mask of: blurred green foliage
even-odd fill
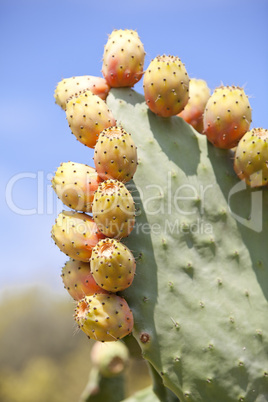
[[[0,402],[78,402],[81,394],[87,383],[89,374],[91,368],[90,351],[94,341],[90,341],[82,332],[78,330],[73,318],[74,303],[69,296],[63,297],[56,296],[46,289],[33,288],[24,292],[9,291],[1,294],[0,306]],[[125,374],[127,395],[131,395],[135,391],[143,388],[151,383],[147,367],[144,361],[132,358]]]

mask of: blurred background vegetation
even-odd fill
[[[24,291],[12,290],[2,291],[0,302],[0,402],[78,402],[81,394],[87,383],[89,374],[91,368],[90,351],[94,341],[89,340],[83,332],[78,330],[73,318],[73,313],[75,304],[69,296],[64,297],[54,294],[49,290],[39,287],[32,287]],[[125,373],[126,381],[126,396],[130,395],[135,391],[143,388],[152,382],[145,362],[136,358],[131,358]]]

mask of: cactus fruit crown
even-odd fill
[[[268,139],[268,129],[259,128],[255,128],[251,130],[251,133],[252,137],[256,137],[263,140],[265,143]]]
[[[185,64],[181,62],[180,58],[176,56],[172,55],[167,55],[163,54],[165,55],[159,55],[155,57],[155,59],[150,60],[152,61],[156,60],[158,62],[162,62],[166,64],[171,63],[178,63],[178,67],[180,67],[182,63],[184,66]],[[159,66],[158,68],[160,69],[161,67]]]
[[[116,180],[111,180],[113,179],[109,180],[103,181],[100,187],[98,188],[97,193],[99,193],[102,195],[112,195],[121,190],[125,188],[123,184],[120,182]],[[97,201],[97,198],[96,199]]]

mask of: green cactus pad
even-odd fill
[[[145,104],[144,97],[130,89],[113,89],[106,100],[119,124],[132,135],[138,150],[139,165],[134,178],[134,184],[128,183],[136,204],[136,225],[129,237],[123,241],[132,251],[137,260],[135,283],[123,293],[134,314],[134,335],[141,347],[143,355],[162,378],[164,385],[171,389],[181,402],[264,402],[268,400],[268,270],[267,263],[268,209],[262,207],[268,204],[268,189],[252,190],[238,179],[233,169],[233,156],[230,151],[214,148],[207,140],[206,136],[200,135],[179,117],[162,118],[152,113]]]

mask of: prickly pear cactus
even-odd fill
[[[268,189],[251,189],[238,179],[233,168],[233,156],[230,151],[213,147],[204,135],[200,135],[179,117],[163,118],[152,113],[148,108],[143,97],[130,89],[111,89],[106,102],[118,122],[132,135],[138,150],[139,165],[133,180],[128,185],[135,200],[137,217],[135,227],[129,237],[123,240],[137,259],[136,276],[131,287],[122,292],[131,307],[134,317],[134,336],[141,347],[143,357],[153,366],[155,383],[158,382],[158,398],[164,401],[175,400],[160,390],[162,386],[170,389],[181,402],[264,402],[268,400],[268,277],[267,248],[268,228]]]

